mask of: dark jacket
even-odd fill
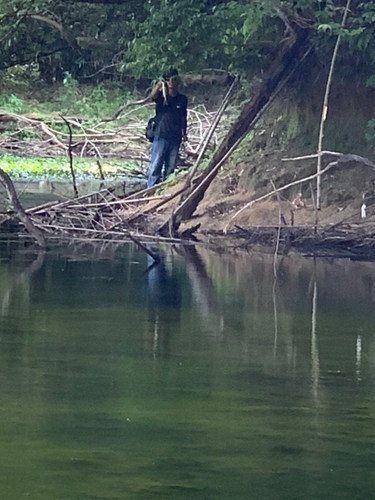
[[[186,133],[187,119],[187,108],[188,100],[186,96],[179,93],[174,96],[168,96],[166,104],[164,102],[164,98],[161,91],[154,100],[156,104],[156,121],[155,136],[165,139],[180,143],[182,138],[182,134]]]

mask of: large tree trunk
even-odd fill
[[[297,27],[294,33],[282,47],[279,53],[263,80],[262,84],[252,100],[245,106],[206,168],[203,172],[199,184],[189,189],[182,202],[173,213],[168,221],[159,230],[164,233],[167,229],[172,233],[178,230],[181,221],[189,219],[204,196],[205,192],[212,181],[216,176],[220,168],[227,158],[254,126],[264,108],[268,104],[279,84],[287,78],[301,60],[306,52],[306,42],[309,33],[308,29]]]

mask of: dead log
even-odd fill
[[[204,171],[202,175],[203,179],[198,188],[189,191],[188,195],[184,201],[174,212],[169,220],[158,230],[162,233],[169,229],[171,233],[177,231],[181,222],[190,218],[203,198],[207,189],[218,173],[219,168],[239,144],[254,126],[264,109],[272,98],[280,83],[289,77],[301,60],[305,57],[307,41],[309,30],[303,27],[297,26],[292,36],[286,41],[264,79],[262,84],[251,101],[245,105],[242,111]]]

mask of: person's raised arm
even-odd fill
[[[151,96],[153,100],[156,100],[159,96],[159,95],[162,91],[164,81],[159,81],[154,87],[151,92]]]

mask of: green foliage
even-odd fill
[[[120,5],[93,5],[89,3],[60,0],[33,0],[35,1],[0,0],[0,69],[19,64],[32,63],[37,62],[41,76],[48,84],[63,80],[65,71],[69,71],[74,78],[85,78],[95,72],[100,79],[100,68],[111,65],[112,58],[121,51],[119,36],[127,36],[129,24],[137,17],[131,2]],[[138,9],[143,12],[143,6]]]
[[[71,114],[84,116],[89,119],[96,119],[99,117],[111,116],[126,102],[132,99],[132,94],[128,89],[114,88],[103,83],[96,86],[79,84],[78,81],[73,78],[70,73],[66,73],[64,78],[63,85],[56,89],[55,93],[47,93],[45,100],[38,108],[41,112],[48,113]]]
[[[34,157],[26,158],[14,156],[10,154],[0,156],[0,168],[10,174],[13,179],[26,179],[31,178],[36,179],[59,178],[59,179],[70,178],[71,174],[70,171],[69,160],[64,157],[46,158]],[[74,169],[77,176],[88,178],[99,178],[99,174],[98,167],[95,160],[76,158],[74,161]],[[116,160],[106,160],[102,166],[105,174],[107,178],[120,175],[129,170],[136,167],[127,162]]]
[[[290,27],[295,25],[294,16],[310,30],[317,55],[322,62],[329,61],[337,35],[341,34],[343,47],[339,55],[338,65],[361,68],[368,76],[375,72],[375,1],[352,1],[346,27],[340,27],[346,2],[339,0],[209,0],[203,2],[199,0],[145,0],[121,2],[117,4],[68,0],[0,0],[0,69],[15,66],[37,68],[42,79],[49,84],[64,82],[66,93],[65,107],[71,98],[82,112],[88,112],[91,105],[88,96],[77,95],[78,89],[73,82],[92,82],[97,84],[106,79],[121,79],[121,73],[134,78],[157,78],[167,66],[177,66],[181,72],[199,72],[207,68],[215,68],[251,76],[268,65],[272,61],[280,43],[290,35]]]
[[[0,109],[1,109],[12,112],[13,113],[20,113],[24,112],[25,104],[24,106],[24,101],[13,94],[9,95],[1,95],[0,98]]]
[[[367,141],[369,144],[374,146],[375,144],[375,119],[373,119],[369,121],[367,125],[367,133],[366,131],[365,137]]]
[[[181,0],[177,2],[161,1],[157,6],[155,2],[149,4],[149,14],[143,23],[134,25],[135,36],[128,44],[123,70],[138,77],[143,76],[151,77],[162,73],[166,66],[176,66],[183,71],[197,71],[210,67],[235,71],[240,69],[249,72],[258,64],[258,50],[253,43],[269,33],[275,35],[277,28],[274,22],[271,27],[271,3],[258,1],[244,2],[229,1],[212,7],[204,7],[200,0]]]
[[[45,178],[52,175],[61,177],[68,176],[69,172],[69,165],[66,158],[22,158],[11,155],[5,155],[0,157],[0,167],[14,178],[26,178],[30,177],[41,178]]]

